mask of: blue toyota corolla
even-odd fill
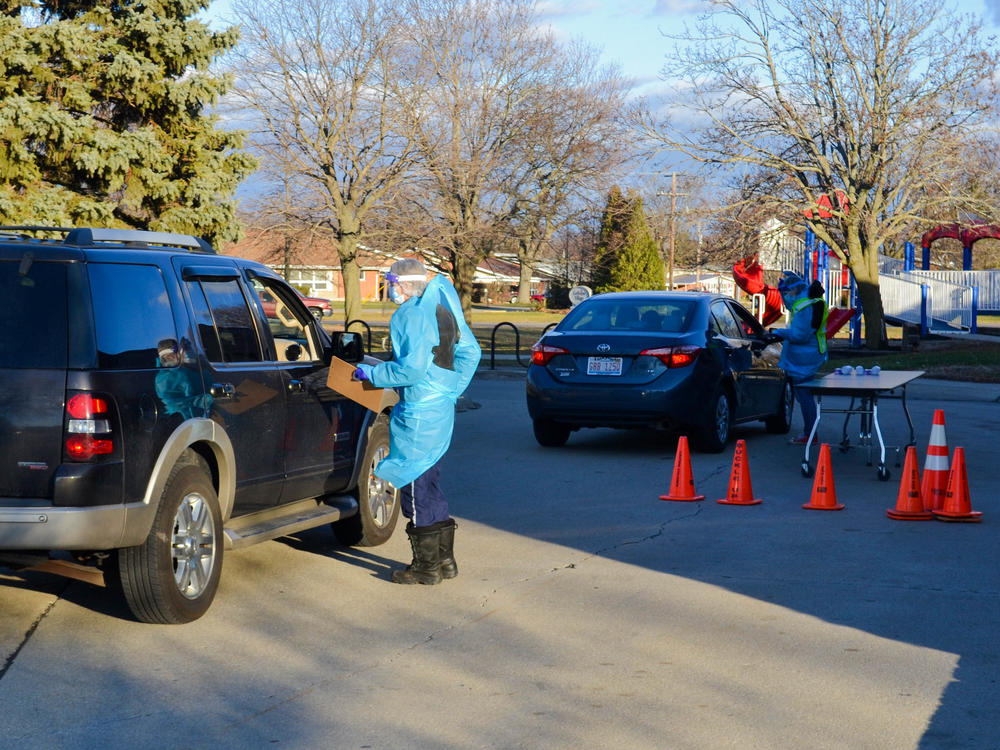
[[[793,414],[792,386],[777,363],[776,341],[743,306],[727,296],[697,292],[623,292],[596,295],[580,303],[534,345],[527,375],[527,403],[537,441],[544,446],[563,446],[572,431],[585,427],[631,428],[636,427],[681,428],[703,452],[720,452],[728,442],[732,424],[763,419],[769,432],[787,434]]]

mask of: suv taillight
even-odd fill
[[[75,461],[87,461],[99,456],[113,454],[114,448],[109,403],[106,398],[85,392],[78,392],[69,397],[66,403],[65,432],[65,451],[68,458]]]

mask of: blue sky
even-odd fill
[[[558,34],[580,38],[600,48],[606,61],[618,63],[626,75],[634,80],[637,93],[652,94],[661,83],[660,74],[665,55],[672,47],[672,41],[663,34],[682,32],[684,22],[693,23],[708,4],[701,0],[538,0],[542,17]],[[987,31],[1000,37],[1000,0],[944,0],[962,13],[971,13],[983,18]],[[229,14],[229,0],[213,0],[208,17],[223,17]]]
[[[541,0],[545,18],[557,32],[579,37],[603,49],[604,59],[619,63],[625,74],[634,79],[639,93],[652,93],[660,82],[659,74],[666,54],[672,47],[672,41],[663,37],[663,32],[674,33],[682,31],[684,22],[692,23],[707,5],[699,0],[618,0],[612,3],[605,0]],[[947,4],[964,13],[971,13],[983,18],[987,32],[1000,37],[1000,0],[948,0]]]

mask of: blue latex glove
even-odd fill
[[[368,375],[361,367],[356,368],[352,376],[354,380],[361,381],[365,381],[369,380]]]

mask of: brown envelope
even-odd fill
[[[357,366],[342,360],[336,357],[332,357],[327,382],[328,387],[373,411],[378,413],[394,405],[399,400],[395,390],[375,388],[369,381],[358,381],[351,378]]]

